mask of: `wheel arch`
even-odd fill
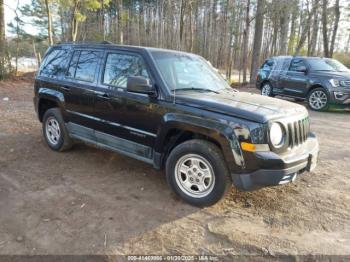
[[[40,88],[38,92],[38,101],[36,107],[37,105],[37,112],[39,120],[42,122],[44,114],[48,109],[57,107],[58,108],[62,108],[63,106],[64,101],[64,97],[62,93],[55,90],[44,88]]]
[[[316,84],[311,85],[307,93],[308,96],[312,91],[313,90],[317,88],[321,88],[325,90],[329,96],[329,92],[328,89],[321,85],[321,84],[318,83]]]
[[[234,172],[234,171],[242,169],[236,164],[238,160],[237,160],[232,152],[231,145],[237,141],[236,137],[232,129],[226,127],[227,125],[194,117],[187,116],[173,116],[176,114],[172,114],[172,116],[166,118],[162,125],[156,142],[155,151],[160,156],[158,161],[160,168],[164,168],[164,164],[172,149],[174,149],[179,144],[192,139],[202,139],[210,142],[217,146],[222,153],[230,171]]]
[[[263,85],[267,83],[269,83],[271,87],[272,87],[272,86],[271,82],[267,79],[264,79],[261,83],[259,87],[261,91]]]

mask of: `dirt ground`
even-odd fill
[[[318,136],[321,149],[319,164],[314,172],[302,175],[294,183],[252,192],[240,192],[233,189],[224,201],[210,208],[201,209],[192,207],[179,200],[168,188],[163,172],[157,171],[147,164],[107,151],[80,144],[75,145],[71,151],[63,153],[52,152],[44,143],[40,124],[35,115],[32,101],[33,93],[32,83],[22,80],[0,83],[0,254],[232,254],[278,255],[283,254],[350,254],[350,113],[322,113],[310,112],[313,130]]]

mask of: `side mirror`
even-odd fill
[[[306,66],[300,66],[296,68],[296,69],[297,72],[301,72],[306,73],[307,71],[307,70]]]
[[[150,84],[148,79],[145,78],[140,76],[129,76],[127,80],[127,90],[128,92],[139,93],[143,94],[154,95],[156,94],[156,90],[153,85]]]

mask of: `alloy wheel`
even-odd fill
[[[325,92],[320,90],[317,90],[312,93],[309,98],[309,104],[312,109],[319,110],[323,108],[327,105],[328,100],[327,96]]]
[[[59,141],[61,134],[61,133],[58,121],[53,117],[49,117],[46,122],[46,126],[45,131],[46,129],[46,136],[49,142],[53,145],[57,145]]]
[[[204,158],[199,155],[193,154],[189,154],[180,158],[177,162],[175,168],[175,174],[176,182],[179,188],[186,194],[192,197],[199,198],[204,197],[211,193],[214,187],[215,181],[215,177],[213,169],[210,163]]]
[[[261,95],[266,96],[270,96],[271,94],[271,86],[268,84],[264,84],[261,90]]]

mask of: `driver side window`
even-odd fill
[[[125,89],[127,86],[127,78],[130,76],[141,76],[147,78],[145,79],[150,79],[147,69],[146,65],[141,57],[137,55],[110,53],[107,57],[104,74],[103,83],[107,85],[123,88]]]

